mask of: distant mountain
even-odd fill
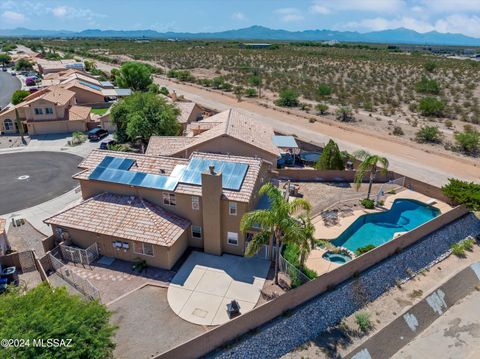
[[[318,30],[292,31],[270,29],[262,26],[253,26],[246,28],[219,32],[197,33],[186,33],[170,32],[162,33],[152,30],[137,30],[129,31],[89,29],[78,32],[66,31],[31,30],[24,28],[19,28],[8,30],[0,30],[0,36],[17,37],[55,37],[78,38],[152,38],[175,39],[213,39],[236,40],[275,40],[298,41],[318,41],[335,40],[343,42],[393,43],[400,44],[454,45],[465,46],[480,46],[480,38],[469,37],[461,34],[432,32],[422,33],[403,28],[365,33],[346,31]]]

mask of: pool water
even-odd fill
[[[440,211],[435,208],[418,201],[407,199],[398,199],[393,202],[391,209],[385,212],[368,214],[361,216],[354,222],[336,239],[332,243],[337,246],[345,247],[353,252],[359,248],[363,247],[369,244],[377,246],[381,245],[391,240],[396,232],[407,232],[421,225],[439,215]]]
[[[343,264],[351,260],[352,258],[349,256],[345,254],[329,252],[327,252],[321,257],[329,261],[340,264]]]

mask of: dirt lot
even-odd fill
[[[362,311],[369,314],[374,327],[366,336],[361,333],[355,321],[355,313],[344,320],[339,326],[320,336],[314,340],[306,343],[290,353],[283,358],[335,358],[344,356],[380,330],[400,315],[411,306],[417,303],[426,295],[455,274],[471,264],[480,261],[480,247],[475,246],[473,252],[467,254],[467,258],[461,258],[451,255],[445,260],[437,264],[424,273],[398,287],[393,288],[375,301],[367,305]]]

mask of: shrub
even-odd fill
[[[325,84],[320,84],[316,92],[317,96],[321,98],[330,96],[332,93],[332,88],[329,86]]]
[[[442,139],[442,137],[439,128],[436,126],[424,126],[416,133],[416,137],[415,138],[417,142],[422,143],[441,143]]]
[[[283,89],[279,94],[279,99],[275,101],[276,106],[287,107],[295,107],[299,105],[299,103],[298,99],[299,95],[295,90],[291,89]]]
[[[455,133],[454,137],[458,147],[460,151],[470,155],[476,155],[480,150],[480,132],[468,125],[464,127],[464,132],[459,132]]]
[[[470,251],[474,250],[473,249],[473,245],[475,244],[475,240],[473,239],[465,239],[462,243],[465,250]]]
[[[399,126],[395,126],[393,130],[393,135],[397,136],[401,136],[405,134],[404,133],[403,129]]]
[[[323,150],[321,155],[318,161],[314,167],[321,170],[344,170],[344,160],[342,154],[339,149],[337,145],[331,138]]]
[[[24,98],[31,94],[28,92],[30,91],[21,90],[17,90],[13,93],[11,101],[13,105],[16,105],[20,103],[24,100]]]
[[[255,88],[247,88],[245,92],[245,96],[248,97],[255,97],[257,94],[257,92]]]
[[[339,120],[343,122],[347,122],[353,120],[353,112],[350,106],[341,106],[337,109],[336,113],[336,117],[338,121]]]
[[[360,312],[355,314],[355,320],[360,330],[365,333],[366,332],[373,328],[373,326],[370,319],[370,315],[368,313],[364,312]]]
[[[159,93],[164,95],[167,96],[168,96],[169,92],[169,91],[166,87],[162,87],[159,89]]]
[[[225,81],[224,77],[220,76],[219,76],[212,79],[212,87],[215,89],[219,89],[224,85]]]
[[[356,255],[359,256],[372,250],[375,248],[376,248],[376,246],[372,244],[368,244],[368,245],[358,248],[355,252]]]
[[[364,208],[369,209],[374,209],[375,205],[374,206],[374,201],[370,199],[365,198],[360,201],[360,203]]]
[[[458,257],[460,257],[462,258],[466,256],[465,254],[465,250],[464,246],[460,243],[455,243],[450,246],[451,250],[452,248],[452,253]]]
[[[456,205],[463,204],[471,210],[476,211],[480,211],[480,184],[472,182],[468,182],[456,179],[450,178],[449,183],[441,188],[443,193]]]
[[[420,93],[435,94],[439,94],[440,92],[440,88],[438,82],[435,80],[431,80],[426,77],[422,77],[421,81],[417,83],[415,87],[416,91]]]
[[[424,64],[424,69],[428,72],[432,72],[436,69],[437,65],[436,63],[432,61],[429,61]]]
[[[421,114],[425,116],[432,116],[441,117],[445,108],[445,107],[444,103],[440,100],[439,100],[434,97],[426,97],[419,101],[419,103],[418,108]]]
[[[329,106],[327,104],[323,103],[320,103],[316,105],[315,108],[318,113],[322,115],[326,114],[328,112]]]

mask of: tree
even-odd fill
[[[144,144],[148,143],[149,138],[154,135],[161,136],[173,136],[178,135],[180,128],[177,118],[179,111],[174,105],[168,103],[162,98],[151,93],[135,93],[117,103],[112,107],[111,114],[113,123],[117,126],[116,136],[120,142],[131,141],[140,138]]]
[[[315,227],[312,223],[308,215],[302,214],[299,218],[302,227],[299,236],[293,238],[294,242],[297,244],[300,249],[300,265],[302,269],[305,268],[305,262],[313,247],[315,247],[315,236],[314,238],[315,231]]]
[[[165,87],[164,86],[160,88],[159,93],[165,96],[168,96],[169,94],[169,90]]]
[[[114,83],[115,85],[116,83],[116,79],[120,74],[120,70],[116,68],[113,68],[110,72],[110,81]]]
[[[225,80],[223,76],[219,76],[212,79],[212,87],[215,89],[220,89],[225,82]]]
[[[119,87],[130,88],[134,91],[140,91],[144,92],[148,91],[149,87],[153,82],[152,74],[150,68],[142,63],[134,62],[126,62],[121,66],[119,75],[116,78],[116,82]]]
[[[155,94],[159,94],[160,92],[160,88],[158,84],[153,83],[148,86],[148,92]]]
[[[318,88],[317,89],[316,93],[319,98],[324,98],[330,96],[332,93],[332,88],[326,84],[320,84]]]
[[[254,73],[249,77],[248,82],[251,86],[257,87],[259,97],[261,97],[261,93],[262,79],[258,72],[259,71],[254,71]],[[249,96],[251,97],[255,96],[253,95],[254,96]]]
[[[327,104],[323,103],[320,103],[316,105],[315,108],[318,113],[322,115],[326,114],[328,112],[329,106]]]
[[[337,142],[336,144],[331,138],[323,150],[321,155],[318,161],[315,165],[315,169],[326,170],[344,170],[344,164],[343,157],[338,147]]]
[[[295,107],[299,105],[299,103],[298,99],[299,95],[295,90],[291,89],[283,89],[279,94],[279,99],[275,101],[276,106],[287,107]]]
[[[242,97],[244,93],[244,88],[241,86],[235,86],[234,91],[235,96],[236,94],[237,100],[237,101],[241,101]]]
[[[452,178],[450,178],[449,183],[441,187],[443,193],[456,205],[464,204],[468,209],[475,211],[480,211],[480,184],[472,182],[468,182]]]
[[[271,205],[270,209],[257,210],[244,214],[241,220],[240,225],[241,230],[244,234],[253,227],[261,229],[254,234],[246,249],[246,253],[249,257],[253,255],[274,237],[276,246],[275,253],[275,282],[278,286],[279,252],[283,242],[293,242],[297,237],[302,235],[302,226],[300,220],[293,215],[301,211],[309,211],[311,208],[310,204],[304,199],[296,198],[290,202],[285,199],[281,191],[270,183],[266,183],[260,188],[259,193],[260,196],[266,195]]]
[[[111,357],[115,345],[111,339],[116,328],[108,324],[111,314],[105,306],[96,301],[87,301],[78,296],[70,295],[65,287],[53,289],[44,284],[42,284],[24,293],[14,290],[0,296],[0,337],[30,340],[31,345],[22,347],[16,346],[2,347],[3,357],[14,358],[35,358],[39,359],[62,358],[77,358],[102,359]],[[41,338],[45,339],[72,339],[70,346],[38,346],[32,345],[32,340]]]
[[[337,109],[336,113],[336,117],[338,121],[339,120],[343,122],[347,122],[352,120],[353,118],[353,112],[350,106],[341,106]]]
[[[15,64],[15,70],[18,71],[29,71],[33,69],[33,64],[29,61],[25,59],[19,59]]]
[[[423,76],[421,80],[417,83],[415,87],[417,92],[421,93],[434,94],[439,94],[440,92],[440,87],[437,81],[433,79],[431,80],[424,76]]]
[[[0,62],[2,65],[2,67],[5,67],[5,65],[10,63],[12,59],[11,58],[9,54],[3,53],[5,54],[0,54]]]
[[[422,115],[427,116],[431,116],[442,117],[445,106],[444,103],[440,100],[439,100],[434,97],[426,97],[421,100],[420,100],[418,108]]]
[[[84,67],[87,72],[91,72],[97,69],[94,61],[85,60],[84,63]]]
[[[442,136],[440,131],[438,127],[436,126],[423,126],[416,134],[415,138],[417,142],[422,143],[441,143],[442,141]]]
[[[24,98],[30,95],[30,92],[25,90],[17,90],[13,93],[11,101],[13,105],[16,105],[20,103],[24,100]]]
[[[464,128],[464,132],[456,132],[454,135],[457,145],[461,151],[469,155],[476,155],[480,150],[480,132],[471,126],[467,124]]]
[[[371,191],[374,180],[379,167],[383,175],[388,173],[389,162],[387,158],[378,155],[370,154],[365,151],[361,150],[356,152],[355,153],[355,157],[360,160],[362,160],[361,164],[358,166],[354,180],[355,185],[357,190],[358,191],[363,181],[364,176],[368,172],[370,173],[369,180],[369,185],[366,199],[370,199]]]

